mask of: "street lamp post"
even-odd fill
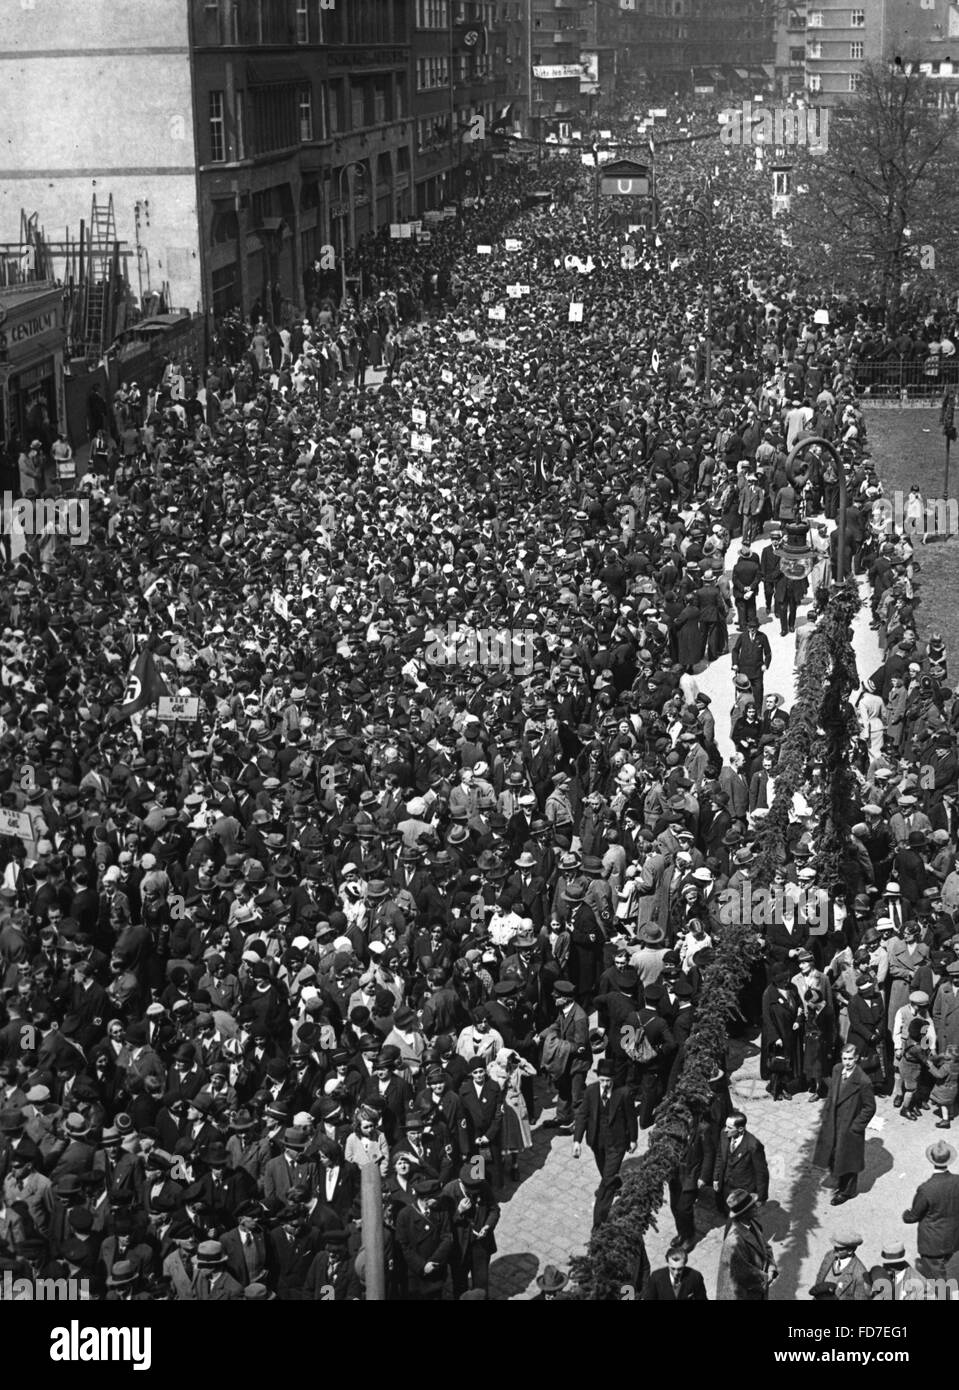
[[[341,279],[341,303],[345,303],[346,297],[346,242],[348,234],[351,248],[355,243],[355,204],[352,182],[347,178],[348,194],[348,201],[343,198],[343,180],[353,168],[363,170],[361,161],[353,160],[344,165],[339,172],[338,186],[341,203],[347,202],[348,210],[347,225],[341,224],[343,228],[340,253]]]
[[[836,581],[840,584],[844,581],[847,489],[844,464],[841,455],[832,442],[820,436],[810,436],[799,441],[789,453],[786,462],[787,475],[791,465],[797,457],[811,448],[825,449],[832,457],[835,462],[840,495],[837,525]]]

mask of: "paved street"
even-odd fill
[[[763,1225],[775,1250],[781,1273],[771,1292],[772,1299],[805,1299],[829,1246],[829,1234],[839,1226],[855,1226],[866,1241],[860,1253],[867,1266],[877,1262],[883,1239],[904,1238],[908,1258],[915,1258],[915,1226],[904,1226],[900,1218],[916,1186],[931,1173],[923,1152],[940,1135],[928,1113],[918,1125],[900,1119],[889,1098],[880,1098],[866,1145],[867,1168],[861,1179],[859,1198],[838,1210],[830,1207],[831,1187],[824,1186],[824,1174],[811,1166],[821,1107],[801,1095],[788,1102],[772,1103],[759,1076],[758,1048],[750,1044],[732,1043],[733,1101],[747,1113],[749,1127],[765,1144],[771,1177],[769,1201],[763,1212]],[[497,1233],[499,1252],[493,1264],[494,1296],[524,1298],[537,1293],[533,1278],[546,1262],[565,1267],[587,1242],[597,1171],[587,1148],[578,1162],[571,1157],[572,1139],[540,1126],[534,1130],[534,1145],[521,1164],[522,1181],[504,1207]],[[690,1263],[703,1273],[710,1296],[714,1293],[724,1226],[708,1194],[700,1200],[696,1223],[701,1237]],[[696,678],[702,691],[710,695],[721,749],[728,753],[732,674],[728,654]],[[794,637],[780,637],[778,624],[760,610],[761,625],[770,640],[774,658],[765,683],[766,692],[781,692],[791,704],[794,691]],[[879,649],[866,603],[855,623],[854,640],[860,676],[869,675],[879,663]],[[649,1233],[646,1246],[654,1268],[662,1264],[675,1231],[667,1205],[661,1214],[661,1229]],[[728,551],[730,567],[738,555],[738,542]],[[640,1150],[645,1149],[646,1135],[640,1135]]]

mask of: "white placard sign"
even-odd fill
[[[456,333],[457,338],[460,343],[468,343],[477,341],[477,334],[475,330],[471,329],[467,329]]]
[[[431,454],[433,440],[429,434],[414,431],[411,433],[410,446],[413,452]]]
[[[412,423],[418,427],[425,429],[427,422],[427,414],[425,410],[414,406],[411,411],[411,415]]]
[[[32,842],[35,838],[30,815],[25,811],[19,811],[11,809],[1,809],[0,814],[0,834],[19,838],[25,842]]]
[[[520,299],[522,287],[518,284],[509,284],[506,288],[507,296],[512,299]]]
[[[568,320],[571,323],[581,323],[583,320],[583,304],[580,302],[570,302]]]
[[[506,238],[504,244],[505,250],[511,252],[520,251],[522,248],[522,243],[520,239],[514,238]]]
[[[195,697],[183,697],[163,696],[158,698],[157,709],[157,719],[164,722],[191,722],[197,720],[199,709],[199,699]]]
[[[492,245],[477,245],[477,255],[492,255]]]
[[[273,610],[285,621],[289,621],[289,603],[285,596],[278,592],[274,592],[272,601],[273,605]]]
[[[487,340],[489,348],[499,351],[505,351],[507,344],[505,339],[499,338],[490,338]]]
[[[444,384],[451,385],[454,383],[454,376],[452,371],[444,368],[441,372],[441,379]]]
[[[490,307],[488,311],[488,316],[491,321],[496,321],[501,322],[505,321],[506,315],[506,311],[505,306],[500,305]]]
[[[814,324],[828,326],[830,321],[829,313],[827,309],[817,309],[814,314]]]

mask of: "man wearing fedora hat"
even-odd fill
[[[934,1170],[933,1175],[919,1186],[908,1209],[904,1211],[902,1219],[906,1224],[918,1224],[917,1243],[923,1273],[932,1278],[945,1277],[949,1261],[959,1250],[959,1175],[950,1172],[949,1167],[956,1157],[956,1149],[941,1139],[926,1148],[925,1155]]]
[[[738,1189],[730,1192],[727,1201],[728,1218],[720,1255],[716,1301],[767,1301],[770,1285],[778,1275],[778,1268],[756,1215],[757,1195]]]
[[[228,1256],[219,1240],[206,1240],[199,1243],[196,1254],[195,1298],[199,1301],[235,1301],[243,1298],[243,1286],[227,1271]]]
[[[547,1264],[535,1280],[536,1285],[540,1292],[536,1295],[532,1301],[566,1301],[566,1297],[563,1292],[569,1283],[569,1275],[560,1270],[552,1264]]]
[[[881,1264],[872,1268],[868,1274],[871,1298],[880,1301],[925,1301],[927,1297],[926,1281],[906,1259],[904,1243],[896,1238],[883,1242],[880,1258]]]

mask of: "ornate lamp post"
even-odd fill
[[[796,458],[812,448],[828,452],[835,462],[840,496],[837,529],[836,582],[841,585],[844,579],[847,490],[844,464],[840,453],[832,442],[820,436],[810,436],[799,441],[790,452],[786,461],[787,472]]]

